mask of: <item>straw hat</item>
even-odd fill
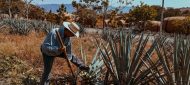
[[[79,37],[79,32],[80,28],[76,23],[72,22],[63,22],[63,26],[73,33],[76,37]]]

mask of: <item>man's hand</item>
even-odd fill
[[[87,66],[80,66],[79,69],[87,72],[91,69]]]
[[[66,48],[64,47],[60,47],[58,50],[62,52],[64,52]]]

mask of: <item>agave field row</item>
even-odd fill
[[[46,32],[46,33],[50,31],[50,29],[55,28],[60,26],[55,24],[54,24],[50,22],[37,20],[33,20],[19,19],[12,19],[6,18],[8,19],[4,19],[0,21],[0,30],[2,30],[2,27],[5,26],[9,28],[9,33],[13,34],[28,35],[29,32],[34,31],[38,32],[43,31],[41,32]]]
[[[107,33],[107,39],[106,43],[99,40],[96,41],[97,49],[97,51],[90,65],[90,71],[86,73],[81,73],[84,75],[80,75],[83,80],[83,83],[92,84],[96,84],[100,85],[105,84],[128,85],[189,85],[190,83],[190,42],[189,36],[187,36],[175,35],[174,40],[173,42],[169,41],[168,41],[167,37],[163,36],[156,37],[152,40],[150,40],[150,36],[148,35],[143,35],[143,33],[139,36],[130,33],[126,34],[121,31],[115,35]],[[84,60],[89,57],[86,57],[84,52],[82,50],[81,52],[83,55]],[[117,36],[117,39],[114,37]]]

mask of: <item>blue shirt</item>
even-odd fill
[[[70,37],[64,37],[64,29],[67,29],[63,26],[60,28],[55,28],[50,31],[47,35],[44,41],[44,43],[43,41],[41,48],[42,46],[42,52],[49,56],[57,56],[61,54],[62,53],[64,53],[58,50],[60,47],[61,47],[58,41],[56,34],[56,30],[60,33],[62,40],[63,41],[65,46],[66,46],[66,50],[68,59],[71,60],[72,58],[71,46],[71,42]]]

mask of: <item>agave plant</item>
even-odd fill
[[[94,84],[92,85],[96,84],[98,85],[102,84],[102,80],[101,77],[102,77],[105,70],[104,71],[104,67],[105,69],[103,61],[101,57],[102,55],[100,54],[100,50],[99,47],[94,55],[92,60],[90,64],[89,65],[90,68],[88,72],[81,72],[80,76],[82,79],[82,83],[87,84]],[[83,50],[82,45],[81,48],[81,52],[82,58],[86,64],[87,61],[86,60],[87,57],[84,51]]]
[[[8,25],[12,28],[10,33],[16,34],[27,35],[30,31],[35,30],[37,32],[42,31],[46,33],[49,33],[51,29],[58,27],[59,27],[59,26],[50,22],[45,21],[29,20],[30,21],[15,19],[4,19],[2,22],[4,24]],[[0,24],[1,25],[1,21]]]
[[[6,19],[4,20],[5,24],[6,24],[10,26],[11,26],[12,30],[11,33],[18,34],[19,34],[23,35],[21,34],[26,35],[31,31],[30,27],[31,29],[30,24],[27,24],[26,26],[26,20],[22,20],[10,19]]]
[[[174,42],[170,44],[170,49],[172,52],[170,53],[169,54],[167,50],[164,50],[167,48],[161,43],[158,42],[157,44],[156,51],[157,51],[160,63],[162,63],[161,68],[163,69],[160,69],[162,73],[161,79],[165,81],[164,82],[163,84],[172,85],[189,85],[190,83],[190,61],[190,41],[189,37],[185,37],[180,35],[176,35],[174,39]]]
[[[165,38],[161,38],[155,39],[151,43],[149,40],[149,35],[145,36],[142,33],[140,36],[136,36],[130,33],[128,34],[122,32],[124,31],[120,31],[119,34],[119,40],[117,43],[116,41],[112,36],[108,35],[109,48],[105,48],[107,47],[104,45],[102,46],[98,45],[99,48],[102,55],[102,57],[104,61],[104,63],[107,69],[106,80],[105,78],[105,83],[110,84],[110,83],[114,84],[125,85],[129,85],[148,84],[162,84],[163,82],[162,78],[160,78],[159,69],[158,67],[161,65],[159,62],[155,61],[152,57],[155,52],[155,47],[156,49],[157,44],[156,44],[158,41],[163,42],[165,41]],[[150,44],[150,48],[145,47],[149,44]],[[138,40],[138,41],[135,40],[139,39]]]

